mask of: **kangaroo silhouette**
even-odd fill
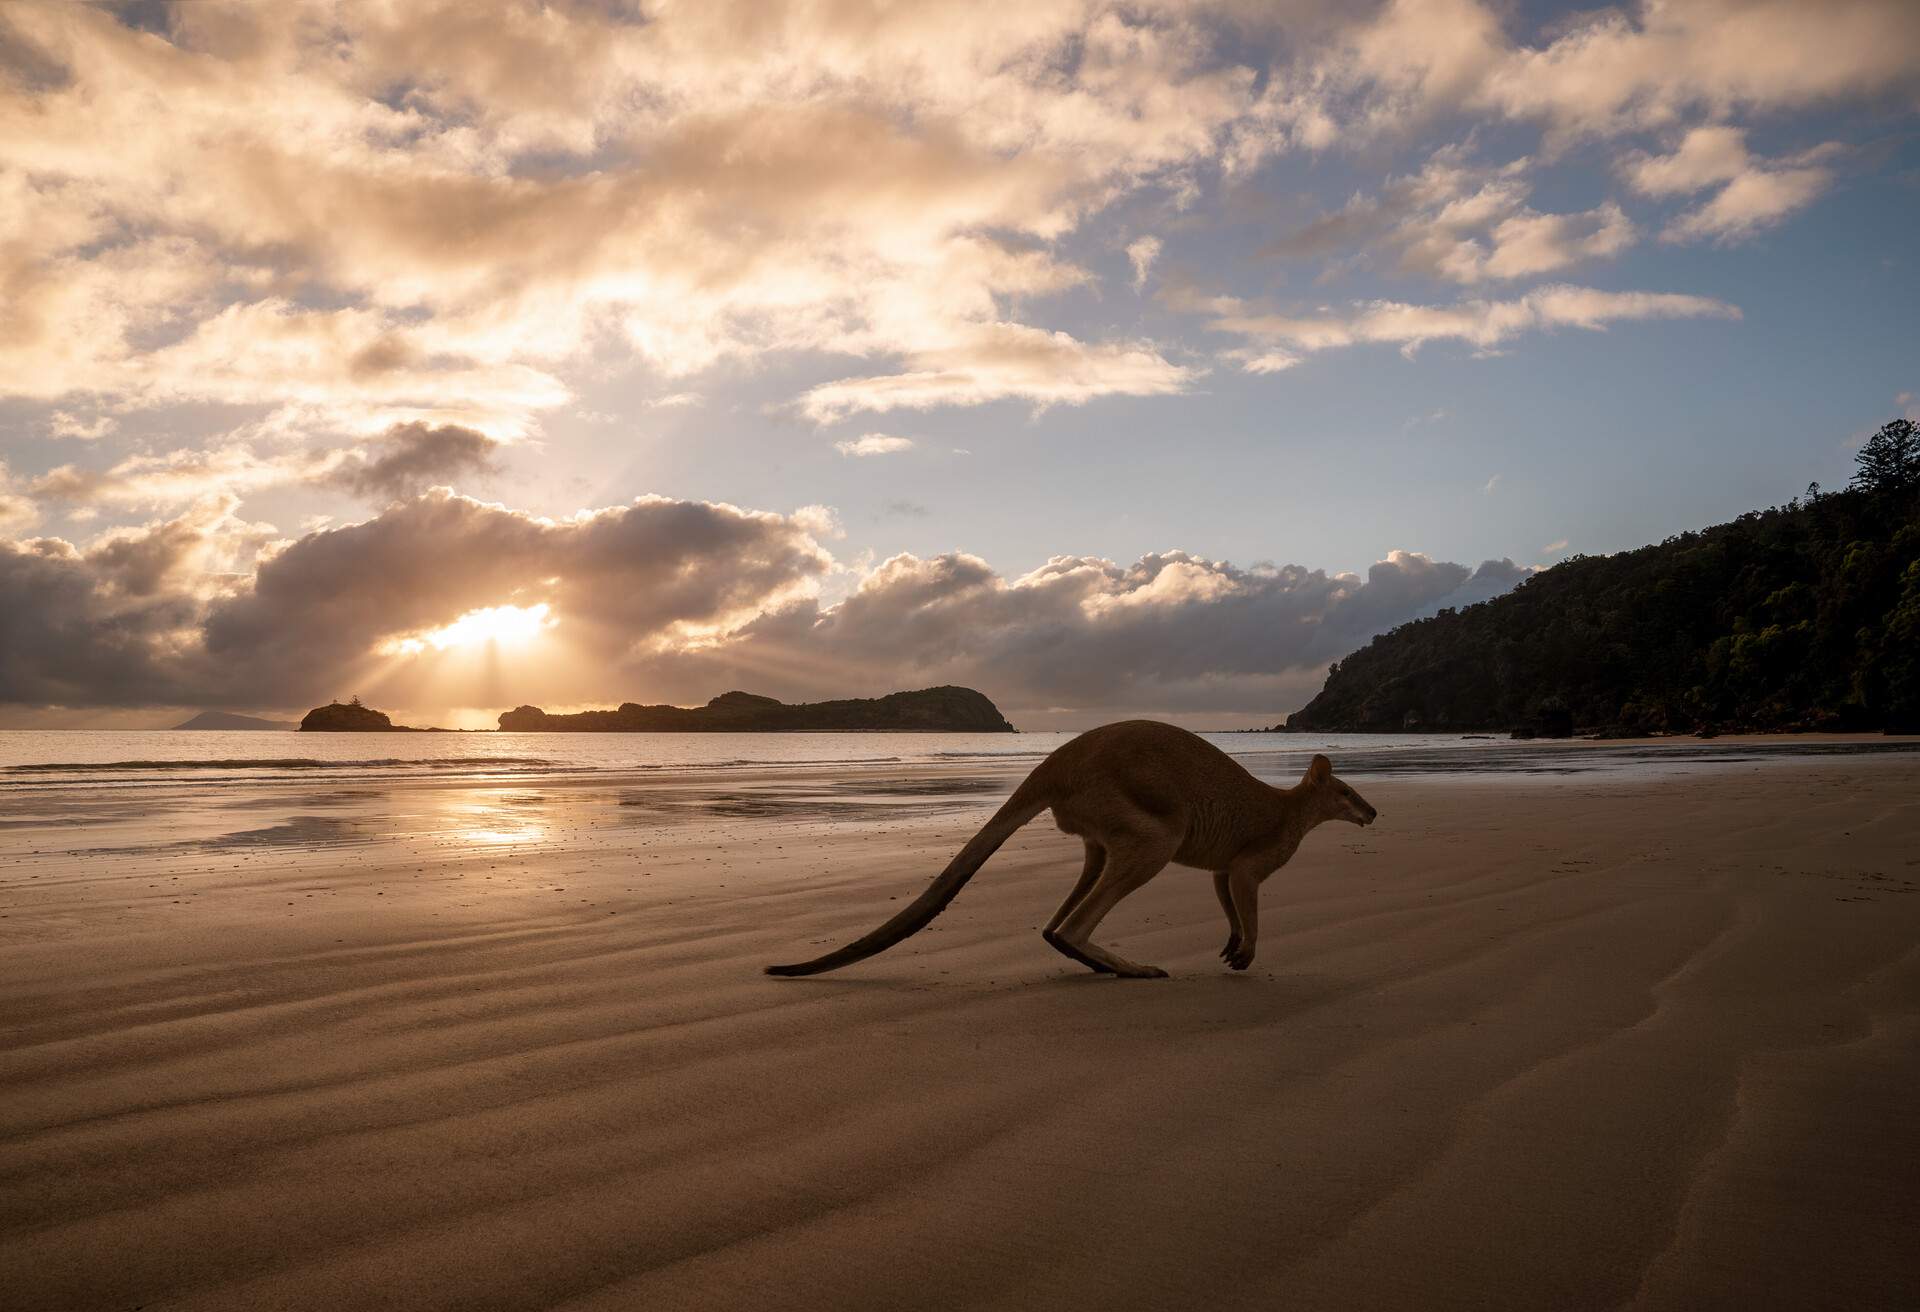
[[[877,954],[928,925],[1010,835],[1049,807],[1060,830],[1083,838],[1085,861],[1082,873],[1041,934],[1049,946],[1098,972],[1129,978],[1164,978],[1166,971],[1127,960],[1091,941],[1092,932],[1117,903],[1173,863],[1210,871],[1230,932],[1220,958],[1242,971],[1255,959],[1259,884],[1290,859],[1307,833],[1328,819],[1368,826],[1379,813],[1334,773],[1329,758],[1316,754],[1300,782],[1289,789],[1268,785],[1200,736],[1166,723],[1138,720],[1106,725],[1078,736],[1046,757],[915,901],[869,934],[807,962],[766,967],[770,975],[797,976],[830,971]]]

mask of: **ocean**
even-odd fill
[[[505,779],[663,772],[819,770],[900,767],[922,774],[942,769],[1007,771],[1039,760],[1072,737],[1072,733],[592,733],[522,734],[498,732],[362,734],[199,731],[0,730],[0,797],[25,790],[176,785],[421,779]],[[1823,737],[1597,742],[1431,734],[1379,735],[1240,733],[1202,734],[1262,778],[1279,781],[1301,773],[1314,753],[1327,753],[1342,776],[1356,779],[1414,773],[1433,776],[1554,775],[1696,769],[1788,761],[1813,755],[1920,751],[1920,739],[1836,739]]]

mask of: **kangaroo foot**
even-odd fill
[[[1057,934],[1054,946],[1078,959],[1094,965],[1096,969],[1124,978],[1167,978],[1167,972],[1159,968],[1134,962],[1089,941],[1074,943]]]
[[[1041,935],[1048,944],[1064,955],[1090,968],[1096,973],[1115,973],[1112,968],[1096,960],[1068,942],[1054,930],[1044,930]]]

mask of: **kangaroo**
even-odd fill
[[[801,976],[832,970],[877,954],[928,925],[1009,836],[1048,807],[1061,831],[1083,838],[1086,860],[1079,878],[1041,933],[1048,945],[1097,972],[1128,978],[1165,978],[1166,971],[1128,960],[1092,942],[1090,935],[1116,904],[1172,863],[1213,872],[1214,890],[1228,921],[1229,937],[1220,957],[1234,970],[1245,970],[1254,960],[1258,934],[1258,889],[1263,880],[1290,859],[1307,833],[1328,819],[1370,825],[1379,813],[1352,788],[1334,776],[1329,758],[1316,754],[1299,785],[1281,789],[1259,781],[1231,757],[1195,734],[1165,723],[1139,720],[1108,724],[1078,736],[1048,756],[913,903],[870,933],[833,952],[805,962],[767,967],[768,975]]]

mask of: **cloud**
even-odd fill
[[[1239,152],[1259,158],[1260,148],[1322,148],[1333,140],[1374,140],[1399,134],[1452,113],[1543,122],[1560,145],[1580,136],[1604,136],[1673,125],[1690,113],[1778,110],[1913,90],[1920,79],[1920,18],[1908,0],[1833,0],[1815,6],[1796,0],[1649,0],[1579,12],[1552,22],[1532,40],[1517,39],[1500,20],[1512,7],[1475,0],[1392,0],[1382,5],[1341,10],[1354,15],[1338,31],[1295,43],[1295,56],[1256,106]]]
[[[910,353],[908,373],[840,379],[811,388],[799,401],[800,410],[816,423],[827,424],[857,413],[979,404],[1010,399],[1029,402],[1041,409],[1056,404],[1078,405],[1105,396],[1153,396],[1183,392],[1204,370],[1168,362],[1150,343],[1138,342],[1087,344],[1065,334],[1003,321],[966,330],[952,345]]]
[[[1831,185],[1832,171],[1819,167],[1753,169],[1736,176],[1707,203],[1676,218],[1661,234],[1664,241],[1685,241],[1703,238],[1729,242],[1742,240],[1778,223],[1785,217],[1810,204]]]
[[[1301,316],[1251,313],[1245,309],[1215,317],[1209,325],[1216,331],[1240,335],[1259,343],[1258,350],[1300,355],[1358,345],[1381,343],[1399,345],[1405,354],[1435,340],[1456,340],[1489,352],[1522,333],[1570,326],[1599,331],[1613,321],[1677,318],[1740,318],[1739,308],[1711,298],[1685,294],[1605,291],[1568,285],[1548,285],[1507,301],[1468,300],[1449,306],[1424,306],[1385,301],[1360,302],[1343,313],[1323,311]],[[1265,357],[1255,355],[1242,367],[1253,368]]]
[[[29,483],[28,492],[44,501],[85,506],[152,507],[177,505],[219,494],[242,494],[270,486],[311,479],[328,480],[339,467],[342,456],[298,452],[264,456],[244,442],[235,442],[207,449],[182,448],[162,455],[131,455],[101,470],[70,463],[52,468]]]
[[[1323,259],[1348,253],[1386,255],[1397,272],[1434,277],[1463,284],[1538,276],[1584,261],[1612,257],[1634,244],[1637,230],[1618,205],[1609,201],[1582,213],[1543,213],[1525,204],[1531,189],[1524,176],[1532,162],[1524,157],[1499,167],[1466,163],[1461,148],[1448,147],[1434,153],[1417,175],[1391,179],[1378,195],[1353,197],[1346,206],[1268,244],[1264,253],[1285,257]]]
[[[261,674],[241,667],[190,673],[207,609],[233,584],[234,572],[255,558],[271,530],[235,519],[232,497],[212,497],[175,519],[111,532],[84,550],[58,538],[0,541],[0,612],[13,618],[0,628],[0,703],[33,706],[133,706],[163,704],[245,704],[235,693]]]
[[[56,410],[49,418],[48,435],[52,437],[82,440],[93,440],[113,432],[117,426],[117,421],[112,415],[100,414],[89,420],[84,420],[71,412]]]
[[[1831,142],[1791,156],[1768,160],[1750,155],[1742,129],[1712,124],[1688,131],[1671,154],[1657,156],[1638,151],[1622,158],[1618,167],[1629,183],[1644,194],[1659,197],[1693,194],[1714,186],[1721,188],[1709,201],[1676,217],[1662,233],[1662,240],[1673,242],[1708,239],[1731,243],[1749,237],[1811,203],[1831,185],[1834,175],[1823,163],[1846,151],[1840,143]]]
[[[1796,0],[1693,0],[1689,3],[1642,3],[1630,12],[1612,8],[1592,13],[1543,46],[1506,51],[1468,98],[1520,118],[1541,118],[1565,134],[1603,134],[1671,124],[1691,109],[1781,109],[1914,87],[1920,74],[1920,11],[1904,0],[1834,0],[1813,6]]]
[[[336,487],[362,497],[383,500],[408,495],[433,484],[497,472],[493,457],[502,444],[482,432],[454,425],[431,427],[416,421],[392,426],[383,434],[355,447],[261,453],[253,443],[236,439],[208,449],[181,448],[161,455],[132,454],[105,468],[87,468],[70,462],[53,468],[28,483],[28,492],[44,501],[87,507],[172,507],[217,494],[243,494],[285,484]]]
[[[901,361],[915,371],[1007,323],[1012,301],[1085,281],[1054,244],[1116,198],[1200,168],[1254,98],[1258,69],[1228,57],[1207,15],[1151,6],[1122,13],[1046,2],[1014,16],[956,3],[888,7],[779,5],[730,0],[634,15],[600,4],[501,4],[482,23],[459,5],[337,5],[295,0],[276,6],[180,6],[138,29],[104,6],[8,6],[5,44],[32,73],[0,96],[0,321],[0,394],[55,401],[86,392],[127,411],[182,402],[306,406],[357,433],[409,419],[523,433],[573,394],[567,379],[620,352],[670,379],[770,351],[830,352]],[[1076,396],[1099,394],[1125,351],[1091,346]],[[967,404],[998,391],[971,381],[920,392],[926,404]]]
[[[377,655],[405,638],[443,627],[471,609],[549,604],[575,663],[558,662],[553,678],[578,681],[576,692],[613,695],[610,672],[646,646],[725,634],[729,627],[805,594],[833,563],[814,538],[820,516],[760,514],[721,504],[650,498],[561,520],[542,519],[440,490],[392,505],[365,523],[318,530],[290,543],[269,543],[270,530],[233,519],[231,498],[213,499],[174,519],[113,533],[83,550],[55,538],[0,543],[0,605],[20,619],[0,630],[0,704],[301,706],[341,690],[340,684],[441,705],[480,690],[497,697],[531,692],[470,684],[479,675]]]
[[[1499,473],[1492,474],[1481,489],[1482,493],[1489,496],[1496,493],[1503,476]]]
[[[211,610],[205,624],[205,652],[213,663],[271,669],[287,686],[315,690],[382,642],[438,627],[475,608],[548,604],[570,640],[595,661],[616,661],[639,645],[668,639],[680,626],[723,627],[812,584],[832,563],[811,532],[819,523],[709,503],[652,498],[563,520],[546,520],[438,490],[396,505],[366,523],[309,535],[264,562],[248,591]]]
[[[401,502],[360,524],[320,528],[290,543],[233,516],[233,498],[211,498],[178,517],[111,533],[84,549],[57,539],[0,542],[0,607],[18,620],[0,631],[0,704],[39,706],[215,705],[294,708],[354,690],[394,707],[666,699],[696,702],[734,685],[790,697],[857,695],[951,680],[977,685],[1008,707],[1222,709],[1274,715],[1310,692],[1324,663],[1407,618],[1512,584],[1511,561],[1468,567],[1396,550],[1360,577],[1290,566],[1240,566],[1170,550],[1128,564],[1066,555],[1010,580],[973,555],[898,556],[870,570],[839,605],[822,605],[817,584],[839,567],[819,542],[834,526],[819,507],[783,515],[655,497],[563,519],[540,518],[438,489]],[[539,612],[552,622],[537,658],[477,660],[422,640],[471,611],[506,606]]]
[[[1524,278],[1552,272],[1585,260],[1612,257],[1632,244],[1636,236],[1635,228],[1618,205],[1609,202],[1580,214],[1546,214],[1524,211],[1503,220],[1491,230],[1493,248],[1482,267],[1485,276],[1500,279]]]
[[[501,444],[482,432],[454,425],[434,427],[417,422],[397,425],[373,443],[358,450],[331,471],[330,480],[359,495],[387,500],[414,494],[436,484],[447,483],[463,475],[480,476],[498,472],[494,457]]]
[[[1136,291],[1144,288],[1150,271],[1162,250],[1162,243],[1159,238],[1148,235],[1136,239],[1128,244],[1125,249],[1133,274],[1133,285]]]
[[[27,497],[14,491],[10,474],[4,461],[0,461],[0,534],[10,534],[22,532],[38,520],[39,512],[35,503]]]
[[[1557,554],[1564,551],[1569,545],[1569,539],[1562,538],[1544,545],[1541,549],[1542,553],[1548,555]]]
[[[949,681],[978,687],[1027,721],[1044,720],[1048,708],[1071,708],[1083,716],[1123,708],[1226,711],[1275,718],[1312,694],[1324,665],[1384,630],[1457,597],[1508,588],[1522,573],[1510,562],[1490,562],[1480,570],[1395,550],[1361,577],[1287,566],[1242,568],[1177,551],[1154,553],[1126,566],[1095,557],[1060,556],[1020,578],[1005,579],[980,558],[959,552],[932,558],[901,555],[879,564],[846,600],[829,609],[809,600],[767,614],[712,648],[660,652],[647,663],[648,677],[690,699],[707,687],[750,686],[794,698]]]
[[[1258,100],[1229,131],[1224,165],[1229,175],[1246,172],[1274,153],[1404,141],[1417,131],[1455,118],[1490,127],[1503,121],[1542,125],[1548,154],[1559,155],[1577,140],[1671,129],[1687,121],[1911,95],[1920,88],[1920,12],[1907,0],[1684,0],[1645,0],[1553,17],[1530,33],[1515,7],[1486,0],[1390,0],[1383,4],[1329,10],[1346,18],[1328,31],[1308,15],[1289,10],[1287,49]]]
[[[1236,181],[1278,153],[1399,144],[1413,128],[1520,120],[1560,138],[1726,125],[1737,114],[1909,92],[1920,79],[1920,12],[1904,0],[1699,0],[1600,10],[1533,32],[1512,7],[1473,0],[1398,0],[1370,6],[1102,5],[1046,0],[1015,13],[953,1],[889,6],[721,0],[647,10],[595,3],[500,3],[481,21],[466,6],[287,3],[177,6],[139,23],[113,5],[11,5],[0,19],[14,76],[0,108],[0,396],[120,417],[180,405],[297,409],[311,430],[354,440],[404,422],[464,426],[505,438],[528,433],[608,369],[638,362],[663,389],[721,364],[789,353],[863,361],[800,399],[805,414],[843,414],[1017,400],[1037,406],[1178,391],[1198,376],[1173,348],[1045,322],[1057,293],[1098,283],[1073,253],[1091,218],[1149,194],[1179,211],[1219,178]],[[1637,226],[1611,201],[1560,214],[1533,209],[1523,177],[1462,164],[1462,152],[1330,217],[1296,248],[1375,252],[1397,270],[1469,285],[1547,275],[1625,250]],[[1673,239],[1733,240],[1793,212],[1829,184],[1818,162],[1720,178],[1726,190],[1668,228]],[[1136,288],[1160,267],[1160,238],[1140,236],[1126,250]],[[53,423],[74,437],[100,420]]]
[[[1750,159],[1743,130],[1726,124],[1700,126],[1687,132],[1672,153],[1661,157],[1638,151],[1621,159],[1621,173],[1638,192],[1654,197],[1690,194],[1717,183],[1725,183],[1748,169]]]
[[[1531,567],[1517,564],[1509,558],[1484,560],[1468,580],[1455,590],[1433,603],[1427,614],[1445,607],[1460,608],[1482,602],[1504,594],[1531,576],[1536,571]]]
[[[852,457],[865,457],[896,453],[912,449],[916,443],[910,438],[877,433],[864,434],[856,439],[847,439],[836,441],[833,448],[843,456]]]

